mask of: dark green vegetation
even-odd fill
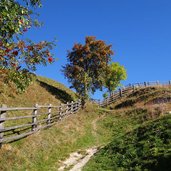
[[[92,161],[90,161],[85,170],[96,170],[100,171],[107,170],[124,170],[122,171],[129,170],[127,171],[134,170],[138,171],[145,170],[164,171],[168,171],[171,167],[171,116],[169,115],[146,123],[130,132],[124,135],[118,136],[114,136],[113,140],[107,146],[100,150],[100,152],[96,154]]]
[[[129,119],[125,121],[129,123],[129,130],[126,124],[125,126],[126,132],[118,128],[120,132],[116,132],[116,125],[114,119],[107,123],[113,130],[113,136],[112,141],[98,152],[83,170],[90,171],[94,170],[103,171],[103,170],[108,171],[143,171],[141,170],[150,171],[169,171],[171,167],[171,115],[167,111],[171,110],[169,100],[171,96],[171,88],[145,88],[136,91],[132,94],[124,98],[115,104],[111,104],[110,108],[119,108],[119,110],[115,110],[112,112],[119,113],[122,117],[126,117]],[[152,104],[152,102],[160,102],[160,104]],[[119,123],[118,124],[119,128],[120,127],[124,126]],[[168,103],[163,104],[163,101]]]

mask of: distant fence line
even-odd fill
[[[162,83],[158,82],[160,81],[146,82],[140,83],[128,84],[128,85],[118,89],[118,90],[115,91],[111,93],[111,95],[103,100],[103,101],[94,100],[94,102],[98,103],[100,107],[105,107],[116,101],[121,98],[133,92],[138,88],[152,87],[161,86],[171,86],[171,79],[170,81]]]
[[[77,112],[81,107],[81,100],[78,100],[78,101],[65,104],[62,104],[58,106],[52,106],[51,104],[46,106],[36,104],[34,107],[7,107],[6,105],[2,105],[0,109],[0,146],[4,143],[15,141],[19,139],[23,138],[36,132],[41,129],[47,128],[51,126],[62,119],[62,118],[66,116]],[[17,120],[19,122],[13,122]],[[12,114],[12,116],[9,115]]]

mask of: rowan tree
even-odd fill
[[[85,100],[89,97],[89,93],[93,93],[98,89],[102,89],[104,82],[104,74],[108,65],[108,64],[111,60],[111,55],[113,55],[113,51],[111,49],[111,45],[107,45],[104,41],[100,40],[96,40],[96,38],[92,36],[89,36],[85,38],[85,44],[83,45],[79,43],[76,43],[73,47],[71,51],[68,51],[67,57],[68,63],[63,68],[63,72],[65,76],[71,84],[71,88],[75,88],[77,92],[81,97],[83,101],[83,105]]]
[[[23,0],[23,2],[15,0],[1,0],[0,3],[0,78],[2,81],[11,82],[15,83],[16,87],[22,91],[28,86],[32,79],[32,75],[31,72],[35,71],[37,65],[45,65],[48,63],[52,63],[54,60],[50,52],[54,45],[54,42],[40,41],[42,42],[35,43],[30,40],[23,39],[24,33],[28,31],[31,27],[36,26],[36,27],[41,25],[35,17],[34,13],[35,7],[41,6],[41,0]]]
[[[33,12],[35,9],[35,7],[41,6],[41,1],[39,0],[23,0],[23,3],[22,0],[1,0],[0,3],[0,37],[1,41],[6,42],[12,41],[11,40],[11,39],[17,36],[19,35],[17,34],[23,34],[23,32],[25,32],[31,27],[34,25],[36,26],[40,25],[37,19],[33,19],[34,17],[32,16],[35,16]]]
[[[111,92],[115,90],[120,84],[121,80],[125,80],[127,77],[126,71],[125,68],[118,63],[116,62],[112,62],[109,66],[108,64],[107,72],[106,76],[104,78],[105,82],[104,87],[106,87],[108,90],[109,94],[111,94]]]

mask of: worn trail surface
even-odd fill
[[[93,148],[91,148],[86,150],[86,154],[83,154],[85,155],[78,153],[80,152],[75,152],[70,154],[70,157],[63,162],[62,163],[61,167],[57,170],[60,171],[65,171],[63,170],[68,169],[70,171],[81,171],[81,170],[83,167],[90,159],[97,151],[97,148],[95,147]],[[72,169],[69,169],[70,168]]]
[[[57,170],[60,171],[65,171],[66,169],[70,171],[81,171],[82,169],[90,159],[98,150],[100,148],[96,147],[91,147],[93,148],[90,148],[86,150],[85,150],[84,154],[83,154],[79,152],[75,152],[70,154],[69,158],[68,158],[64,161],[61,162],[61,165],[59,169]],[[99,139],[98,141],[97,128],[97,122],[105,116],[103,115],[100,116],[94,120],[93,121],[91,124],[92,126],[92,133],[97,140],[96,140],[98,143]]]

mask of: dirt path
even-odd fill
[[[101,115],[94,120],[93,120],[91,124],[92,124],[92,133],[97,139],[98,142],[97,129],[97,122],[102,119],[104,118],[105,114],[104,114],[102,115]]]
[[[70,171],[81,171],[82,169],[94,154],[98,151],[98,147],[94,147],[90,148],[86,150],[85,150],[84,154],[83,154],[79,152],[75,152],[70,154],[69,158],[68,158],[64,161],[61,162],[61,167],[57,170],[60,171],[65,171],[66,169]],[[106,115],[102,115],[100,116],[94,120],[93,120],[91,124],[92,126],[92,133],[97,140],[98,143],[99,139],[98,141],[97,128],[98,130],[97,126],[97,122],[105,116]]]
[[[85,154],[81,154],[78,152],[71,153],[69,158],[65,160],[65,161],[61,163],[61,167],[57,170],[59,171],[63,171],[67,169],[67,170],[72,171],[81,171],[81,170],[83,167],[90,159],[97,151],[97,148],[95,147],[93,148],[87,149]]]
[[[92,133],[96,138],[97,136],[97,121],[101,119],[100,118],[96,118],[91,124],[92,124]]]

